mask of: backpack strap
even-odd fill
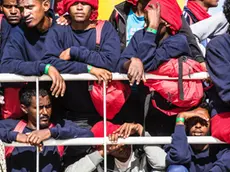
[[[96,51],[99,51],[100,49],[101,35],[102,29],[104,25],[105,21],[103,20],[98,20],[96,26]]]
[[[60,157],[63,157],[64,153],[64,146],[57,146],[58,154],[59,152]],[[52,122],[49,127],[50,128],[56,127],[55,126]]]
[[[179,75],[178,80],[179,96],[180,100],[184,100],[184,96],[183,83],[183,66],[184,56],[182,56],[178,58],[178,63],[179,67],[178,68],[179,72],[178,70]]]
[[[22,133],[27,124],[24,120],[20,120],[16,126],[13,131],[17,132]],[[11,146],[12,147],[6,147],[5,150],[5,157],[9,157],[12,153],[15,147]]]

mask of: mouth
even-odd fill
[[[32,22],[32,18],[29,18],[25,20],[25,24],[26,22],[27,24],[31,22]]]
[[[40,118],[40,122],[49,122],[49,116],[45,115],[42,115]]]
[[[11,20],[19,20],[19,17],[17,16],[9,16],[8,19]]]
[[[195,131],[194,133],[193,131],[193,136],[203,136],[203,132],[199,131]]]

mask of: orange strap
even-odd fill
[[[99,45],[100,45],[101,35],[102,29],[104,25],[105,21],[101,20],[99,20],[97,21],[96,30],[96,44]]]

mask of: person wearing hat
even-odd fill
[[[133,172],[137,172],[141,171],[145,172],[154,171],[164,171],[165,167],[165,158],[166,154],[163,149],[157,146],[150,146],[144,145],[142,152],[133,145],[114,144],[112,145],[107,145],[107,154],[108,158],[107,167],[108,171]],[[67,167],[66,172],[82,171],[87,172],[93,172],[91,171],[99,172],[103,172],[103,163],[104,150],[103,145],[97,145],[95,150],[78,161]],[[107,131],[107,135],[109,138],[109,140],[115,143],[117,142],[118,138],[126,138],[133,135],[141,136],[143,132],[143,125],[136,123],[125,123],[122,125],[116,125],[108,121],[106,123]],[[93,126],[91,130],[95,137],[104,137],[104,132],[103,127],[104,129],[103,121],[100,121]]]
[[[181,172],[207,172],[205,171],[214,172],[226,172],[230,170],[229,159],[230,161],[230,150],[228,145],[220,145],[198,144],[194,144],[190,145],[187,140],[187,136],[192,136],[196,137],[205,136],[210,136],[210,117],[208,112],[209,108],[207,103],[202,103],[199,107],[194,109],[190,111],[180,113],[177,115],[176,122],[175,130],[172,136],[172,144],[165,146],[165,151],[167,152],[166,161],[168,167],[167,171],[170,172],[180,171]]]

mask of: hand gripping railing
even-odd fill
[[[36,94],[37,116],[37,130],[39,130],[39,81],[51,81],[50,77],[46,75],[40,77],[32,76],[23,76],[12,74],[0,74],[0,82],[36,82]],[[79,145],[95,145],[104,144],[104,151],[107,152],[106,144],[114,144],[109,141],[107,137],[102,138],[80,138],[65,140],[58,140],[50,139],[44,142],[44,146],[49,146],[64,145],[68,146]],[[140,140],[140,137],[130,137],[126,139],[119,139],[117,143],[132,144],[167,144],[171,143],[171,137],[142,137]],[[219,141],[219,140],[209,136],[199,137],[192,137],[188,137],[188,142],[191,144],[224,144],[224,142]],[[74,81],[82,81],[97,80],[96,77],[90,74],[75,74],[77,75],[69,74],[62,74],[63,80]],[[201,72],[199,73],[195,73],[188,76],[183,76],[183,80],[201,80],[206,79],[209,77],[207,72]],[[174,77],[162,76],[150,74],[145,74],[146,79],[165,80],[178,80],[178,78]],[[103,95],[104,101],[103,105],[104,111],[104,126],[105,126],[106,122],[106,89],[105,82],[103,82]],[[113,73],[113,80],[128,80],[127,75],[117,73]],[[4,142],[5,146],[19,146],[17,147],[25,146],[29,146],[31,145],[14,142],[10,144],[5,143]],[[36,171],[39,172],[39,151],[37,147],[36,162]],[[107,156],[108,155],[104,154],[104,171],[107,171]],[[106,136],[106,126],[104,129],[104,136]]]

